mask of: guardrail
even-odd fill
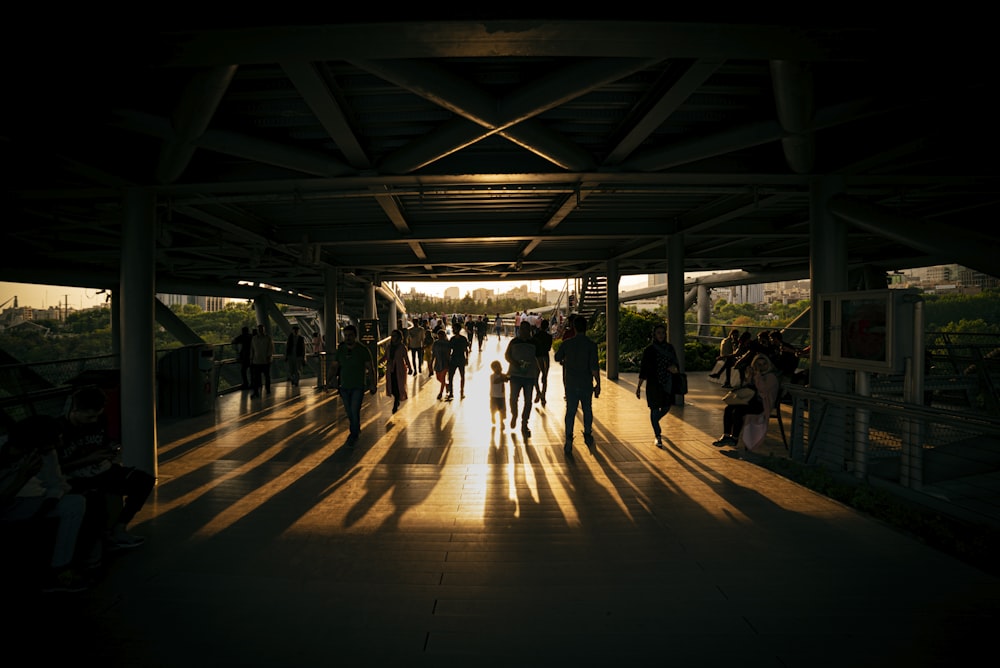
[[[1000,417],[936,408],[880,397],[824,391],[802,386],[785,385],[793,405],[789,444],[791,457],[801,462],[851,474],[859,478],[877,478],[916,490],[971,475],[1000,471]]]

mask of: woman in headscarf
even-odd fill
[[[767,421],[777,401],[780,389],[780,384],[771,359],[765,354],[757,354],[752,363],[748,381],[756,391],[756,396],[747,404],[738,404],[726,405],[723,417],[725,434],[712,444],[717,447],[728,446],[737,446],[740,441],[740,435],[748,420],[748,416],[752,417],[754,426],[763,425],[763,430],[755,430],[754,437],[750,439],[744,438],[744,445],[750,450],[756,448],[763,439],[766,432]]]
[[[400,401],[408,398],[406,386],[407,377],[410,373],[412,368],[407,355],[407,349],[403,342],[402,330],[396,329],[391,332],[389,344],[381,360],[385,365],[386,389],[387,395],[392,396],[394,400],[392,412],[396,414]]]
[[[673,381],[673,374],[679,373],[679,361],[674,346],[666,340],[666,326],[662,324],[654,326],[651,343],[644,349],[640,365],[639,376],[636,393],[637,398],[641,398],[641,389],[643,382],[647,382],[646,398],[647,404],[650,409],[650,420],[655,438],[654,444],[662,450],[663,446],[660,421],[669,411],[674,402]]]

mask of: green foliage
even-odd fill
[[[654,326],[666,323],[658,312],[640,311],[623,308],[619,312],[618,335],[619,354],[618,365],[621,372],[638,372],[643,350],[651,343]],[[717,346],[696,341],[687,341],[684,346],[685,370],[696,371],[712,369],[717,353]],[[587,335],[598,344],[599,358],[602,368],[607,368],[606,321],[605,314],[599,314],[588,328]],[[557,350],[558,341],[553,347]]]
[[[32,363],[89,357],[112,355],[111,309],[106,307],[70,313],[63,323],[50,321],[12,328],[0,333],[0,348],[24,363]],[[230,303],[225,309],[214,312],[205,312],[195,305],[186,305],[175,310],[179,317],[205,342],[213,345],[230,343],[243,326],[254,326],[256,321],[252,306],[245,303]],[[154,345],[158,351],[181,346],[180,341],[158,325],[154,332]],[[49,335],[43,335],[44,327],[49,328]]]
[[[955,330],[970,333],[997,333],[996,323],[1000,322],[1000,289],[987,289],[976,294],[966,295],[962,294],[948,295],[923,295],[924,304],[925,324],[928,331],[943,331],[949,324],[965,322],[969,329]],[[974,329],[982,326],[984,330]]]
[[[718,347],[701,341],[694,340],[685,342],[685,371],[706,371],[710,370],[714,367],[718,353]]]
[[[717,304],[713,314],[714,318],[721,321],[735,324],[741,320],[749,323],[757,321],[762,315],[760,305],[748,303],[727,303],[720,306]]]
[[[421,293],[405,294],[406,307],[409,314],[437,313],[459,313],[495,317],[496,313],[506,314],[518,311],[530,311],[538,309],[544,306],[536,299],[514,299],[503,297],[489,299],[484,303],[473,300],[471,294],[467,294],[460,299],[442,298],[426,295]]]
[[[243,327],[252,327],[258,323],[251,304],[241,303],[239,304],[228,304],[224,310],[207,313],[198,309],[198,313],[183,318],[184,322],[199,336],[207,343],[214,345],[222,343],[230,343]]]
[[[949,322],[936,330],[943,333],[980,334],[986,334],[995,335],[1000,334],[1000,323],[989,323],[982,318],[978,318],[970,320],[964,318],[956,322]]]
[[[111,311],[110,307],[104,307],[69,313],[61,329],[62,334],[91,334],[99,332],[111,333]]]

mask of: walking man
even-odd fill
[[[475,336],[478,347],[478,351],[481,353],[487,337],[488,327],[488,323],[484,315],[480,315],[477,321],[475,321]]]
[[[547,378],[550,367],[550,356],[553,342],[553,338],[550,332],[550,325],[548,319],[541,319],[538,328],[534,330],[533,336],[533,340],[536,346],[536,352],[540,371],[536,388],[537,394],[535,398],[535,402],[540,402],[543,407],[546,406]]]
[[[421,324],[421,320],[418,319],[413,321],[412,325],[407,331],[407,343],[409,352],[411,356],[410,374],[415,376],[422,371],[422,367],[424,359],[425,335],[426,331]]]
[[[518,414],[518,397],[523,394],[524,400],[524,406],[521,417],[521,432],[526,437],[530,437],[531,433],[528,424],[532,407],[532,398],[539,373],[539,366],[536,346],[532,338],[532,328],[528,320],[524,319],[519,323],[517,336],[509,343],[505,353],[505,358],[509,364],[511,421],[510,425],[512,429],[516,427]]]
[[[339,390],[349,424],[349,436],[346,444],[353,446],[360,436],[360,412],[366,386],[373,396],[377,390],[377,373],[368,348],[357,341],[357,328],[350,323],[343,328],[344,342],[338,346],[332,365],[333,387]]]
[[[243,326],[240,334],[233,338],[231,345],[236,348],[240,365],[242,388],[245,391],[251,389],[251,384],[249,378],[251,363],[252,347],[251,349],[252,337],[249,327]]]
[[[251,397],[260,397],[262,386],[266,394],[270,395],[271,383],[271,365],[274,353],[274,343],[272,337],[267,331],[265,324],[260,324],[256,333],[252,338],[251,346],[252,350],[251,367],[252,392]]]
[[[576,315],[572,324],[576,334],[572,338],[564,340],[555,354],[555,361],[562,363],[566,398],[565,428],[566,436],[564,451],[569,456],[572,452],[573,436],[576,413],[579,405],[583,413],[583,433],[585,443],[591,448],[594,443],[592,428],[593,418],[592,399],[600,396],[601,383],[597,344],[585,335],[588,322],[584,316]]]
[[[453,388],[456,371],[460,377],[460,398],[465,399],[466,368],[468,360],[468,355],[471,349],[472,343],[462,332],[462,322],[454,322],[453,327],[453,335],[449,341],[450,355],[448,375],[448,391],[447,400],[451,401],[454,395]]]

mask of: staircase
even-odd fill
[[[607,278],[603,276],[589,276],[583,279],[578,305],[576,311],[588,318],[588,322],[593,322],[597,315],[605,312],[607,301]]]

